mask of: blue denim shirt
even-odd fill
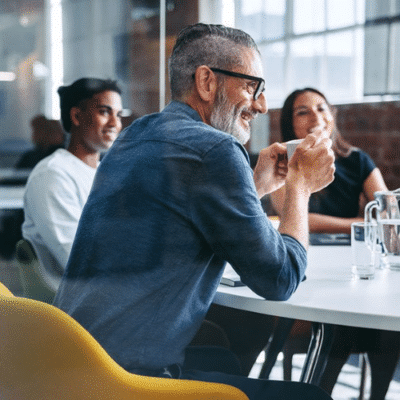
[[[257,195],[247,153],[235,138],[202,122],[198,114],[187,105],[173,101],[161,112],[138,119],[122,133],[102,161],[96,175],[91,194],[84,208],[66,271],[55,300],[55,305],[66,311],[88,329],[114,359],[127,370],[155,370],[183,361],[185,348],[195,335],[215,295],[226,261],[230,262],[248,286],[258,294],[272,300],[285,300],[293,293],[303,278],[306,266],[306,252],[303,246],[290,236],[281,235],[274,229],[263,211]]]

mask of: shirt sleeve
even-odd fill
[[[305,249],[298,241],[287,235],[281,235],[272,225],[263,210],[257,195],[253,179],[253,174],[242,146],[235,141],[224,141],[207,153],[200,168],[196,172],[192,183],[191,214],[195,224],[199,228],[216,255],[229,262],[241,277],[242,281],[256,293],[269,300],[286,300],[296,289],[298,285],[304,277],[307,260]]]
[[[358,150],[357,153],[353,152],[355,154],[359,153],[358,154],[359,159],[358,161],[360,168],[360,178],[363,183],[368,177],[372,171],[376,168],[376,164],[374,162],[368,154],[361,150]]]
[[[30,183],[25,195],[25,205],[45,245],[54,256],[63,268],[66,266],[76,232],[78,223],[82,210],[75,182],[65,173],[52,170],[49,170],[34,177]]]

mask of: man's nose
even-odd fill
[[[266,114],[268,111],[268,106],[266,98],[264,94],[265,93],[261,93],[257,100],[255,100],[253,101],[254,105],[254,107],[257,111],[258,112],[262,114]]]
[[[108,123],[111,126],[122,126],[121,122],[120,117],[114,114],[111,114],[109,118]]]

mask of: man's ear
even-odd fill
[[[195,90],[197,90],[198,94],[202,100],[208,102],[213,101],[217,90],[217,80],[215,75],[208,66],[202,65],[197,68],[194,76],[195,82]]]
[[[81,111],[80,108],[76,107],[72,107],[70,111],[70,117],[71,121],[74,126],[79,126],[80,124],[81,115]]]

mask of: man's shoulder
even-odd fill
[[[162,143],[176,146],[186,150],[201,154],[206,153],[216,145],[227,146],[235,145],[236,140],[229,134],[214,128],[202,121],[198,113],[189,106],[183,103],[173,101],[161,112],[147,115],[137,120],[129,127],[120,140],[131,140],[142,144],[146,142]]]
[[[28,180],[28,182],[37,179],[50,179],[50,177],[70,177],[84,173],[83,172],[80,164],[82,163],[79,159],[66,150],[64,149],[59,149],[54,152],[39,162],[32,171]]]
[[[364,151],[358,148],[354,148],[351,152],[347,157],[338,157],[336,163],[338,166],[342,165],[347,168],[351,169],[358,168],[362,168],[366,165],[371,165],[371,162],[373,165],[373,162],[370,156]]]

